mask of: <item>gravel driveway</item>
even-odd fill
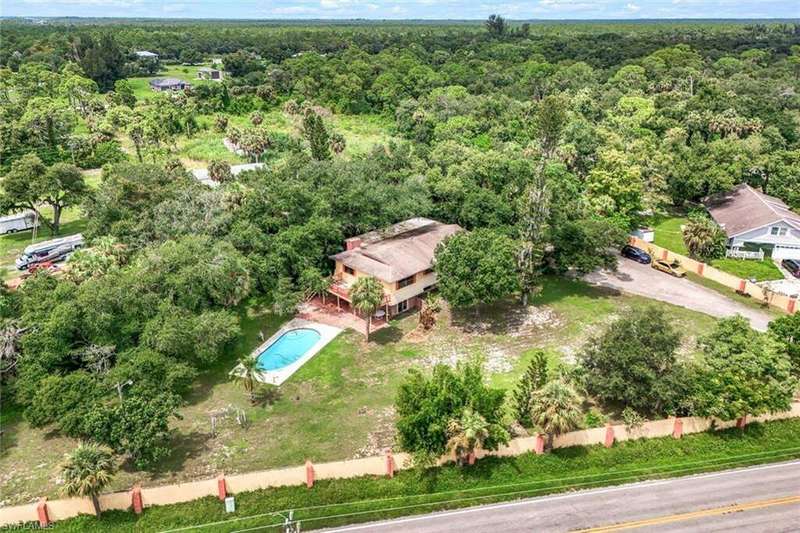
[[[727,317],[739,314],[747,318],[755,330],[765,331],[772,317],[767,313],[732,300],[713,290],[704,287],[685,279],[681,279],[656,271],[648,265],[643,265],[621,257],[618,264],[618,272],[600,271],[587,275],[584,279],[593,284],[612,288],[629,293],[644,296],[718,317]]]

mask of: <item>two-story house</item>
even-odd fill
[[[462,230],[458,225],[441,223],[427,218],[413,218],[385,228],[347,239],[344,251],[330,257],[335,261],[334,280],[328,292],[336,297],[338,305],[350,306],[349,289],[359,277],[368,276],[376,278],[383,284],[385,297],[382,311],[389,317],[419,306],[420,296],[436,286],[436,275],[433,269],[434,252],[439,244],[446,238]]]
[[[788,259],[800,259],[800,214],[793,212],[781,199],[764,194],[746,184],[741,184],[730,191],[713,195],[705,199],[704,204],[712,217],[728,235],[728,247],[750,250],[763,249],[766,254],[777,260]]]

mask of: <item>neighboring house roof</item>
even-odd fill
[[[158,78],[149,81],[151,86],[164,87],[171,87],[183,85],[189,85],[186,81],[180,79],[174,78]]]
[[[436,246],[446,238],[462,230],[460,226],[453,224],[445,224],[426,218],[413,218],[383,229],[374,231],[349,239],[347,243],[352,243],[353,248],[330,257],[349,267],[387,282],[395,282],[432,267]]]
[[[211,187],[217,187],[219,183],[210,178],[207,168],[202,168],[198,169],[195,169],[191,171],[195,178],[199,181]],[[232,165],[231,168],[231,172],[235,177],[243,171],[259,169],[263,167],[264,163],[248,163],[250,164]]]
[[[704,203],[712,217],[724,230],[729,238],[772,224],[783,221],[793,227],[800,230],[800,215],[794,212],[781,200],[758,191],[746,184],[741,184],[730,191],[709,196],[704,199]]]
[[[151,51],[136,51],[135,53],[138,57],[145,58],[154,58],[158,57],[158,54],[150,52]]]

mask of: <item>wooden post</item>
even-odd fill
[[[308,459],[306,462],[306,480],[307,488],[312,488],[314,484],[315,478],[315,474],[312,462]]]
[[[220,501],[224,501],[227,496],[226,483],[224,473],[221,473],[217,478],[218,496]]]
[[[673,433],[672,434],[673,438],[678,439],[682,438],[683,430],[683,426],[682,419],[676,416],[674,423]]]
[[[37,512],[39,524],[41,528],[48,528],[51,522],[49,518],[46,500],[48,499],[45,497],[39,499],[37,506]]]
[[[132,498],[132,507],[135,514],[141,514],[143,511],[143,504],[141,492],[141,489],[139,485],[135,485],[132,490],[131,496]]]
[[[609,422],[606,425],[606,432],[605,439],[604,443],[605,447],[609,448],[613,446],[615,438],[613,426]]]

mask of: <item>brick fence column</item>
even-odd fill
[[[795,312],[797,300],[796,298],[792,298],[788,300],[787,307],[786,309],[789,314],[793,314]]]
[[[308,459],[306,462],[306,480],[307,488],[312,488],[314,484],[315,478],[315,474],[312,462]]]
[[[139,485],[135,485],[131,491],[132,505],[133,510],[135,514],[141,514],[143,511],[143,502],[142,498],[141,489]]]
[[[468,464],[473,466],[476,460],[476,455],[475,451],[471,451],[468,455]]]
[[[682,438],[683,432],[683,423],[681,418],[676,417],[674,423],[673,433],[672,434],[673,438],[678,439]]]
[[[697,274],[701,276],[703,276],[705,267],[705,264],[703,263],[699,263],[697,269]]]
[[[738,289],[740,293],[744,293],[746,290],[746,280],[741,279],[739,283],[739,289]]]
[[[605,447],[610,448],[614,444],[615,436],[613,427],[610,423],[606,423],[606,431],[604,443]]]
[[[668,250],[664,249],[663,251],[662,249],[662,260],[667,261],[668,259]]]
[[[385,453],[386,457],[386,473],[388,478],[393,478],[395,467],[394,461],[391,449],[387,448]]]
[[[545,442],[543,434],[537,434],[535,439],[534,448],[534,452],[539,455],[544,453],[544,446]]]
[[[37,511],[38,519],[40,527],[45,528],[49,527],[50,523],[47,506],[46,498],[45,497],[39,499],[37,506]]]
[[[227,496],[226,482],[224,473],[221,473],[217,478],[217,482],[218,496],[221,501],[225,500]]]
[[[739,429],[743,429],[746,427],[747,423],[747,415],[745,415],[737,419],[736,423],[736,427]]]

